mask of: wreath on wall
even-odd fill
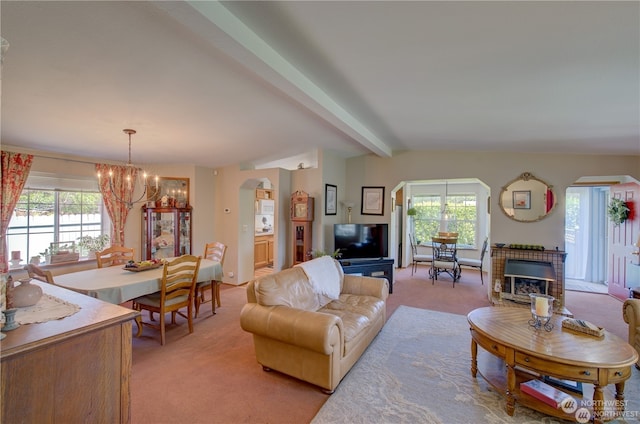
[[[615,198],[610,201],[608,208],[608,214],[610,219],[615,225],[619,225],[627,219],[630,210],[627,205],[625,201]]]

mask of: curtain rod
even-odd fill
[[[91,161],[88,159],[83,159],[76,157],[75,158],[60,156],[56,156],[49,154],[37,153],[39,152],[30,149],[23,148],[16,146],[5,145],[7,146],[3,146],[2,150],[33,155],[35,157],[49,159],[61,160],[70,162],[87,164],[94,165],[99,162]],[[116,161],[106,161],[99,163],[116,164]]]

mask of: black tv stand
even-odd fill
[[[393,293],[393,277],[394,259],[388,258],[355,258],[351,259],[340,259],[339,261],[345,274],[356,274],[387,279],[389,283],[389,293]]]

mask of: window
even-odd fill
[[[416,214],[413,218],[413,232],[417,242],[428,242],[440,231],[458,232],[458,246],[473,247],[477,246],[478,211],[476,194],[450,194],[446,196],[438,194],[417,194],[412,196],[412,205],[416,210]],[[442,212],[445,202],[452,217],[449,221],[446,229],[442,228]]]
[[[76,242],[79,237],[88,235],[97,236],[103,233],[108,233],[110,226],[110,220],[103,205],[101,193],[95,191],[81,190],[77,191],[71,190],[24,188],[11,218],[7,233],[7,251],[21,251],[22,266],[34,256],[41,256],[41,261],[45,260],[45,249],[49,248],[51,242]],[[77,250],[83,257],[89,253]]]

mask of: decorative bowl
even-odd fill
[[[505,246],[505,243],[495,243],[495,246],[499,248],[501,248]]]

